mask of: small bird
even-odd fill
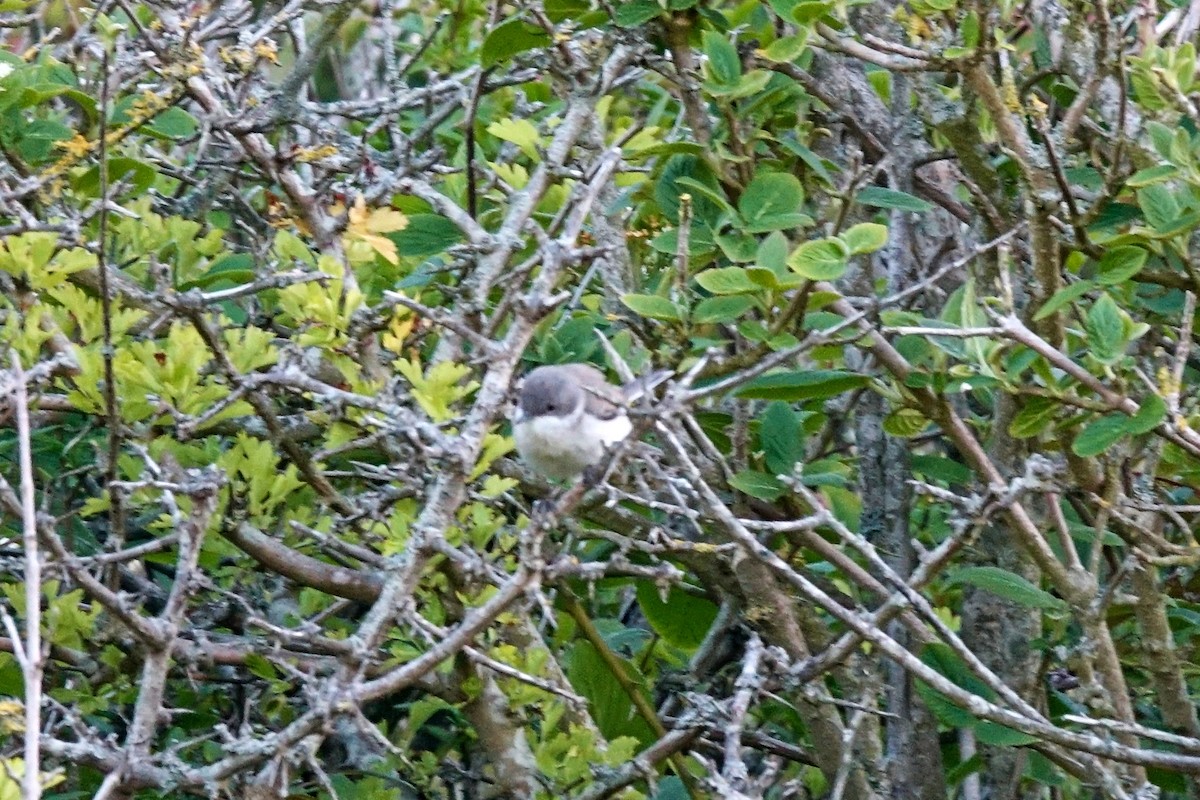
[[[582,362],[538,367],[526,376],[521,387],[513,420],[513,431],[518,453],[533,470],[550,479],[561,480],[574,478],[602,459],[606,451],[629,435],[633,427],[626,411],[627,406],[671,376],[669,371],[656,372],[622,386],[610,384],[598,369]]]

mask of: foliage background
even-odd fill
[[[1200,185],[1195,2],[1116,2],[559,0],[438,4],[301,0],[196,4],[6,0],[0,7],[0,361],[0,484],[6,637],[0,640],[1,797],[61,797],[1189,798],[1200,763],[1196,692],[1198,466],[1193,347]],[[664,366],[677,374],[653,406],[633,410],[644,437],[618,447],[603,478],[550,487],[512,459],[506,415],[514,380],[534,364],[592,360],[618,379]]]

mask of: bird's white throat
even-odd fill
[[[565,416],[543,415],[518,419],[514,425],[514,436],[519,452],[532,468],[549,478],[561,480],[576,477],[588,467],[598,463],[604,456],[606,450],[627,437],[632,432],[632,423],[624,413],[609,420],[601,420],[579,408],[575,413]]]

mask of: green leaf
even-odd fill
[[[634,312],[643,317],[654,319],[670,321],[679,321],[683,319],[683,313],[679,306],[666,298],[656,295],[634,294],[625,294],[621,299],[623,304]]]
[[[840,234],[839,238],[845,243],[852,255],[875,252],[884,246],[888,240],[888,229],[885,225],[874,223],[859,223]]]
[[[1025,401],[1023,408],[1017,413],[1010,423],[1008,430],[1009,434],[1016,438],[1028,438],[1039,434],[1053,423],[1060,407],[1059,403],[1052,399],[1040,397],[1034,397]]]
[[[1162,164],[1137,171],[1126,180],[1126,186],[1133,188],[1138,188],[1160,182],[1175,177],[1179,171],[1176,166],[1169,164]]]
[[[737,396],[747,398],[792,401],[829,398],[869,384],[869,376],[838,370],[798,370],[771,373],[757,378],[735,392]]]
[[[618,7],[615,14],[615,22],[622,27],[635,27],[639,26],[663,13],[664,9],[656,0],[634,0]]]
[[[696,283],[708,291],[717,295],[729,295],[760,291],[762,287],[749,278],[746,268],[738,267],[725,267],[702,271],[695,276]]]
[[[151,164],[128,157],[116,156],[108,159],[108,178],[111,185],[119,181],[128,184],[127,191],[135,195],[144,194],[153,184],[158,174],[156,170]],[[88,170],[75,180],[74,187],[78,192],[94,197],[99,195],[99,169],[96,165]]]
[[[1039,321],[1055,313],[1061,308],[1077,299],[1096,287],[1096,283],[1092,281],[1082,280],[1057,291],[1035,314],[1033,320]]]
[[[716,236],[716,242],[726,257],[736,263],[741,263],[753,261],[756,255],[758,242],[754,237],[739,231],[735,231],[728,233],[721,233]]]
[[[1180,207],[1171,191],[1165,186],[1155,184],[1144,187],[1137,192],[1138,203],[1147,222],[1153,229],[1162,230],[1172,224],[1180,216]]]
[[[578,20],[591,12],[591,3],[587,0],[546,0],[543,4],[547,16],[552,22],[559,23],[569,20]]]
[[[929,203],[908,193],[882,187],[868,186],[859,191],[855,197],[856,202],[865,206],[913,212],[923,212],[931,210],[933,206]]]
[[[771,234],[762,241],[757,250],[755,261],[757,265],[771,271],[778,277],[784,277],[787,273],[788,242],[783,233],[777,231]]]
[[[735,46],[724,35],[712,30],[705,30],[702,35],[703,50],[708,59],[708,70],[714,82],[729,86],[737,83],[741,75],[741,62]]]
[[[974,727],[977,738],[982,743],[989,745],[1001,747],[1011,747],[1027,745],[1040,741],[1038,737],[986,720],[981,720]]]
[[[1102,453],[1128,433],[1128,418],[1123,414],[1116,413],[1103,416],[1096,419],[1087,425],[1081,430],[1072,443],[1072,450],[1076,455],[1086,458],[1095,456]]]
[[[899,408],[887,415],[883,422],[883,429],[889,435],[901,438],[909,438],[918,435],[926,429],[929,423],[928,418],[917,409],[907,408]]]
[[[796,273],[811,280],[833,280],[842,275],[847,267],[849,252],[844,242],[836,237],[828,237],[823,239],[810,241],[801,244],[790,256],[787,263]]]
[[[249,653],[246,657],[244,663],[246,667],[252,674],[265,680],[274,680],[280,676],[274,666],[263,656],[257,653]]]
[[[589,701],[589,711],[604,737],[610,740],[626,735],[642,737],[650,735],[647,723],[634,713],[630,696],[616,680],[611,669],[589,641],[577,641],[571,648],[566,660],[566,672],[571,686]],[[644,685],[646,680],[636,664],[618,656],[624,670],[640,685]]]
[[[71,128],[55,120],[43,119],[33,121],[20,129],[16,148],[23,159],[32,163],[40,163],[57,158],[61,151],[56,147],[57,143],[71,139],[75,133]]]
[[[703,324],[729,322],[734,320],[747,310],[754,305],[754,300],[744,295],[736,295],[707,298],[699,303],[692,312],[692,321],[697,324]]]
[[[750,232],[765,232],[791,226],[785,223],[789,218],[803,216],[796,213],[803,201],[804,195],[800,182],[795,176],[785,173],[774,172],[760,174],[747,186],[738,203],[738,208],[747,225],[746,230]]]
[[[796,35],[782,37],[776,40],[766,47],[762,54],[767,59],[775,63],[791,62],[795,60],[806,50],[808,41],[808,31],[803,31]]]
[[[732,217],[736,217],[736,211],[729,203],[720,189],[690,177],[681,176],[676,179],[675,183],[683,189],[696,193],[710,201]]]
[[[791,475],[796,463],[804,460],[804,442],[800,415],[795,412],[788,403],[776,401],[769,404],[760,419],[759,438],[760,448],[763,452],[766,465],[774,474]]]
[[[670,644],[691,652],[699,647],[716,617],[718,607],[708,600],[675,587],[670,588],[664,601],[657,585],[647,580],[638,580],[636,591],[638,603],[651,628]]]
[[[968,467],[958,461],[941,456],[916,453],[911,456],[911,466],[914,473],[949,484],[968,484],[972,481],[973,473]]]
[[[1123,317],[1119,308],[1111,296],[1105,293],[1093,304],[1087,315],[1084,325],[1091,354],[1103,363],[1110,364],[1120,359],[1124,352],[1127,340]]]
[[[749,266],[746,269],[747,276],[756,284],[763,289],[776,290],[782,288],[788,288],[773,271],[759,266]],[[788,275],[787,278],[791,278],[799,281],[803,281],[798,276]]]
[[[1147,433],[1153,430],[1166,418],[1168,409],[1164,400],[1157,395],[1152,394],[1144,398],[1135,414],[1127,419],[1125,430],[1132,435],[1139,435]]]
[[[831,12],[835,4],[829,0],[806,0],[796,4],[792,12],[792,19],[800,25],[809,25],[823,18]]]
[[[689,228],[688,243],[688,256],[695,256],[713,252],[716,247],[706,226],[693,225]],[[669,254],[677,254],[679,246],[679,228],[672,228],[662,232],[650,242],[650,246],[656,251]]]
[[[781,482],[775,477],[766,473],[750,470],[744,470],[731,478],[729,482],[732,487],[752,497],[772,503],[784,494],[785,488]]]
[[[526,119],[507,118],[488,125],[487,132],[500,139],[516,144],[524,154],[535,160],[539,158],[537,147],[541,141],[536,127]]]
[[[680,206],[679,197],[686,192],[693,195],[694,218],[698,221],[715,222],[721,212],[721,208],[703,196],[699,197],[677,182],[682,179],[690,178],[701,181],[710,188],[718,185],[715,177],[702,159],[690,154],[675,154],[666,159],[654,187],[654,198],[660,209],[667,219],[674,222],[679,220]],[[694,233],[698,226],[693,226]]]
[[[752,96],[765,88],[772,78],[773,73],[766,70],[756,69],[742,75],[733,87],[727,88],[723,85],[715,86],[711,84],[706,84],[706,89],[714,95],[735,99]]]
[[[980,566],[955,569],[950,576],[951,582],[969,584],[1023,607],[1050,610],[1061,610],[1066,608],[1065,602],[1035,585],[1021,575],[993,566]]]
[[[403,256],[414,257],[426,257],[444,252],[462,240],[463,236],[458,227],[446,217],[435,214],[413,214],[408,217],[408,224],[403,230],[386,235],[397,245],[398,253]]]
[[[991,702],[996,696],[991,689],[972,673],[960,657],[951,650],[948,645],[938,642],[924,646],[919,654],[921,661],[955,685]],[[948,698],[922,681],[917,681],[917,691],[938,719],[951,727],[972,729],[978,721],[970,712],[956,705]]]
[[[219,259],[201,276],[195,280],[182,283],[179,288],[182,292],[193,288],[209,289],[216,288],[223,288],[219,284],[230,287],[251,282],[256,277],[254,256],[247,253],[233,253]]]
[[[185,110],[174,105],[154,117],[145,127],[150,134],[161,138],[186,138],[195,134],[199,126],[197,119]]]
[[[494,66],[522,52],[537,48],[549,46],[551,42],[549,34],[542,28],[518,19],[512,19],[501,24],[488,33],[483,43],[480,53],[480,63],[484,69]]]
[[[1148,254],[1146,250],[1141,247],[1129,245],[1114,248],[1104,253],[1097,267],[1098,272],[1097,281],[1103,285],[1111,285],[1121,283],[1131,278],[1141,270],[1147,260]]]

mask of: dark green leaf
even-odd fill
[[[741,75],[741,62],[736,48],[725,35],[712,30],[705,30],[702,35],[703,49],[708,59],[708,68],[713,79],[717,84],[731,85],[736,84]]]
[[[793,153],[823,182],[828,185],[832,185],[833,180],[829,172],[829,167],[836,167],[833,163],[824,160],[809,148],[796,140],[791,134],[782,137],[779,142],[788,150]]]
[[[781,232],[774,232],[764,239],[759,246],[756,255],[756,264],[773,272],[778,278],[787,274],[788,240]]]
[[[108,159],[108,177],[110,186],[119,182],[127,184],[127,191],[135,195],[143,194],[152,186],[158,174],[152,165],[136,159],[119,156]],[[99,196],[99,167],[92,167],[75,181],[75,189],[82,194],[94,197]]]
[[[616,23],[622,27],[634,27],[639,26],[663,13],[663,7],[655,0],[633,0],[633,2],[626,3],[617,8],[615,16]]]
[[[750,398],[792,401],[826,398],[868,385],[869,376],[838,370],[805,370],[772,373],[758,378],[735,392],[737,396]]]
[[[680,321],[683,317],[683,313],[679,306],[666,298],[656,295],[634,294],[626,294],[621,298],[624,305],[639,315],[647,318],[670,321]]]
[[[545,0],[543,6],[549,19],[557,24],[569,20],[577,21],[589,13],[592,5],[586,0]]]
[[[725,267],[702,271],[695,276],[696,282],[702,287],[713,294],[720,295],[737,294],[760,291],[761,287],[748,276],[746,269],[739,267]]]
[[[769,502],[773,502],[783,495],[785,488],[776,477],[759,471],[745,470],[732,477],[729,482],[732,487],[750,496]]]
[[[217,261],[199,278],[181,284],[179,288],[182,292],[192,288],[208,289],[230,287],[251,282],[255,277],[255,262],[252,255],[245,253],[225,255]]]
[[[1097,280],[1100,284],[1109,285],[1121,283],[1131,278],[1141,270],[1147,259],[1148,254],[1146,250],[1140,247],[1131,245],[1117,247],[1107,251],[1101,258],[1097,268],[1098,272]]]
[[[754,300],[744,295],[709,297],[699,303],[692,312],[692,321],[698,324],[718,323],[732,321],[754,305]]]
[[[800,416],[788,404],[781,401],[776,401],[769,404],[760,419],[759,440],[766,464],[773,474],[791,475],[796,463],[804,459],[804,442]]]
[[[1072,444],[1072,452],[1081,457],[1092,457],[1102,453],[1128,433],[1128,418],[1123,414],[1118,413],[1102,416],[1085,426],[1076,437]]]
[[[446,217],[435,214],[414,214],[409,216],[407,225],[403,230],[387,235],[396,245],[400,255],[411,257],[426,257],[441,253],[463,240],[462,234],[458,227]]]
[[[1027,438],[1038,435],[1053,423],[1060,407],[1058,402],[1049,398],[1036,397],[1026,400],[1024,406],[1011,421],[1008,430],[1010,435],[1016,438]]]
[[[695,219],[713,223],[721,212],[721,207],[704,197],[677,182],[686,178],[700,181],[712,191],[716,191],[717,183],[711,172],[702,160],[690,154],[674,155],[667,159],[654,186],[654,197],[664,215],[673,223],[679,220],[679,196],[686,193],[692,195]]]
[[[652,740],[647,724],[633,712],[632,702],[628,694],[616,680],[611,670],[591,643],[584,641],[577,641],[570,651],[567,661],[567,677],[572,687],[589,701],[591,715],[604,736],[609,740],[626,735]],[[621,658],[623,669],[640,685],[644,679],[636,664]]]
[[[705,182],[686,176],[681,176],[676,179],[676,184],[684,193],[697,194],[709,201],[732,217],[736,217],[736,212],[726,199],[722,190]]]
[[[989,745],[1010,747],[1027,745],[1040,741],[1039,738],[1011,728],[1006,727],[990,721],[982,720],[974,728],[977,737],[980,742]]]
[[[1173,194],[1167,187],[1157,184],[1153,184],[1140,189],[1137,193],[1138,204],[1147,223],[1156,230],[1161,230],[1173,223],[1180,214],[1180,207]]]
[[[481,49],[480,60],[483,68],[491,67],[510,59],[515,55],[533,49],[547,46],[551,44],[550,36],[544,29],[519,19],[511,19],[493,29],[485,38]]]
[[[1136,206],[1125,203],[1111,201],[1104,204],[1092,225],[1090,229],[1101,231],[1125,225],[1137,219],[1141,213]]]
[[[741,263],[753,261],[756,254],[758,243],[753,237],[741,232],[718,234],[715,238],[718,245],[729,260],[737,263]]]
[[[933,206],[929,203],[908,193],[882,187],[868,186],[859,191],[855,197],[855,202],[866,206],[913,212],[923,212],[931,210]]]
[[[1114,363],[1123,355],[1127,341],[1123,318],[1117,305],[1110,295],[1105,293],[1093,304],[1087,315],[1084,325],[1091,354],[1097,359],[1106,364]]]
[[[1157,427],[1167,416],[1167,407],[1165,401],[1157,395],[1152,394],[1143,399],[1137,412],[1127,420],[1126,431],[1133,435],[1140,435],[1149,432]]]
[[[792,19],[801,25],[808,25],[816,22],[831,13],[835,3],[825,0],[804,0],[795,5],[792,11]]]
[[[190,113],[179,107],[175,106],[167,109],[153,118],[146,127],[147,132],[160,137],[176,139],[189,137],[195,134],[198,129],[198,121]]]
[[[690,800],[692,795],[687,787],[680,778],[674,775],[670,775],[657,781],[657,791],[653,796],[652,800]]]
[[[1058,311],[1062,307],[1084,295],[1088,291],[1097,287],[1093,281],[1083,280],[1072,284],[1056,292],[1034,315],[1034,320],[1039,321]]]
[[[911,466],[914,473],[949,484],[967,484],[971,482],[973,474],[971,470],[960,462],[942,456],[922,454],[912,454],[911,459]]]
[[[746,188],[739,199],[738,208],[749,229],[753,232],[772,230],[770,226],[763,228],[765,221],[774,218],[782,219],[797,212],[804,199],[803,190],[799,180],[795,176],[785,173],[760,173]]]
[[[1023,607],[1043,609],[1065,609],[1065,602],[1035,585],[1021,575],[994,566],[980,566],[955,569],[950,576],[951,582],[969,584]]]
[[[688,256],[696,256],[714,252],[715,244],[706,226],[693,225],[689,230],[688,241]],[[677,254],[679,246],[679,228],[672,228],[661,233],[650,242],[650,246],[656,251],[671,254]]]
[[[273,665],[263,656],[257,653],[250,653],[246,655],[244,663],[246,667],[252,674],[265,680],[273,680],[278,677],[278,673]]]
[[[647,580],[638,580],[636,593],[639,605],[652,629],[672,645],[687,650],[694,650],[701,644],[717,614],[717,606],[711,602],[675,587],[671,587],[664,603],[658,586]]]
[[[1056,765],[1038,751],[1031,749],[1023,751],[1028,754],[1029,762],[1025,772],[1028,777],[1043,785],[1064,787],[1068,785],[1068,780]],[[1183,791],[1183,786],[1178,790]]]

